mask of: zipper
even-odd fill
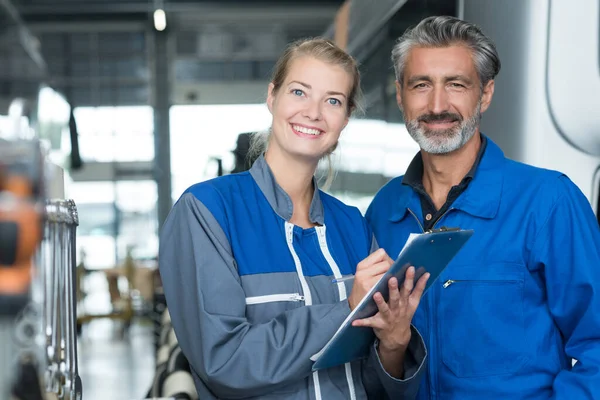
[[[514,279],[510,280],[459,280],[447,279],[442,286],[445,290],[447,288],[455,283],[467,282],[471,283],[492,284],[506,284],[519,282],[520,281]]]
[[[432,387],[435,387],[435,397],[437,398],[440,392],[438,387],[439,377],[437,371],[436,374],[432,376]],[[430,297],[430,310],[437,310],[433,307],[438,304],[437,297],[432,295],[437,295],[437,293],[434,289],[429,297]],[[436,228],[436,226],[443,218],[445,216],[452,210],[455,208],[450,207],[434,222],[432,226],[432,230]],[[439,329],[440,324],[434,324],[433,319],[434,321],[434,315],[433,317],[434,312],[430,313],[431,317],[430,319],[431,327],[435,327],[435,329]],[[435,343],[437,344],[437,353],[441,355],[441,351],[439,343]],[[437,337],[441,337],[441,332],[438,331]]]
[[[315,227],[318,237],[318,239],[321,251],[324,257],[333,273],[335,279],[339,279],[343,277],[337,264],[333,258],[328,248],[326,238],[326,226],[321,226],[319,227]],[[347,294],[346,287],[344,282],[338,282],[337,284],[339,295],[339,301],[347,299]]]
[[[258,296],[246,297],[246,304],[249,305],[260,304],[274,302],[295,302],[304,301],[306,298],[298,293],[290,293],[288,294],[278,294],[266,295]]]
[[[429,331],[429,337],[430,343],[438,343],[434,340],[433,331],[438,325],[433,323],[435,319],[434,317],[436,301],[436,294],[435,290],[431,290],[429,295],[428,302],[429,309],[433,312],[429,313],[428,325]],[[428,363],[429,381],[429,398],[436,398],[439,392],[437,389],[437,373],[430,367],[436,363],[432,360]],[[424,233],[429,233],[434,229],[438,222],[454,208],[450,208],[439,217],[433,224],[431,230],[425,231],[423,224],[421,222],[415,213],[409,208],[407,209],[417,222],[423,234]],[[437,354],[440,354],[439,347],[437,345]]]
[[[309,286],[303,273],[302,266],[299,258],[293,246],[293,233],[294,225],[286,221],[285,223],[286,235],[286,239],[289,250],[292,256],[294,261],[297,274],[301,284],[303,294],[305,298],[305,305],[312,305],[312,298]]]
[[[432,330],[435,325],[434,325],[433,321],[434,319],[432,315],[434,308],[433,309],[434,304],[433,299],[434,291],[431,289],[428,300],[428,308],[433,311],[429,315],[427,322],[429,334],[429,343],[435,343]],[[430,360],[427,365],[429,393],[427,397],[431,399],[434,397],[432,392],[434,385],[434,376],[435,372],[433,370],[432,365],[434,365],[433,359],[430,352]],[[409,212],[414,218],[418,224],[420,228],[422,233],[426,233],[423,225],[420,221],[416,214],[409,208],[406,208]]]
[[[334,275],[335,279],[340,279],[342,276],[340,269],[332,256],[327,245],[326,234],[326,226],[324,225],[319,227],[315,227],[321,251],[323,255]],[[345,363],[345,371],[350,394],[350,400],[356,400],[356,393],[353,380],[351,363]],[[346,287],[344,282],[338,282],[337,285],[340,302],[347,299],[347,294]]]
[[[300,281],[304,297],[305,305],[308,306],[312,305],[312,297],[309,286],[304,275],[301,263],[293,245],[293,235],[294,225],[286,221],[285,226],[286,239],[289,250],[293,258],[297,274]],[[314,371],[312,374],[316,400],[321,400],[322,398],[319,377],[319,371]]]

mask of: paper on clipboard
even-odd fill
[[[373,343],[375,337],[372,329],[364,327],[355,327],[351,325],[354,320],[366,318],[375,315],[378,311],[377,306],[373,299],[373,295],[377,292],[381,293],[386,301],[389,297],[388,280],[394,275],[398,280],[400,287],[403,283],[406,271],[410,265],[416,266],[415,281],[428,271],[431,275],[426,286],[425,291],[433,284],[447,265],[460,249],[473,234],[472,230],[446,229],[432,233],[411,234],[399,254],[395,262],[366,295],[344,321],[322,350],[312,356],[311,360],[316,362],[312,366],[313,371],[339,365],[368,355],[369,346]]]

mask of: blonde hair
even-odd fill
[[[348,96],[347,109],[348,117],[357,110],[363,111],[359,103],[362,95],[360,84],[360,74],[357,62],[351,56],[328,39],[318,37],[299,40],[288,45],[274,67],[271,83],[273,84],[273,94],[277,93],[286,79],[290,66],[294,60],[301,57],[308,56],[332,65],[339,66],[347,72],[352,78],[352,85]],[[258,132],[252,135],[249,157],[253,160],[266,151],[270,140],[271,130],[264,132]],[[325,182],[322,186],[324,190],[328,189],[334,181],[336,174],[330,154],[338,147],[336,143],[325,155],[328,164]]]

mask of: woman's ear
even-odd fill
[[[356,111],[356,106],[354,105],[352,105],[347,112],[347,114],[342,128],[342,132],[346,127],[349,122],[349,120],[354,112]]]
[[[344,130],[349,122],[350,116],[347,116],[344,122],[342,129],[342,131]]]
[[[273,104],[275,95],[274,90],[274,85],[272,82],[268,85],[267,104],[268,108],[272,115],[273,111]]]

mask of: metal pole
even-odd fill
[[[153,37],[154,47],[153,93],[154,121],[155,154],[154,167],[154,174],[157,185],[158,197],[157,215],[159,229],[165,221],[172,206],[171,183],[170,135],[170,108],[171,104],[170,57],[169,35],[168,29],[162,32],[154,31]]]

